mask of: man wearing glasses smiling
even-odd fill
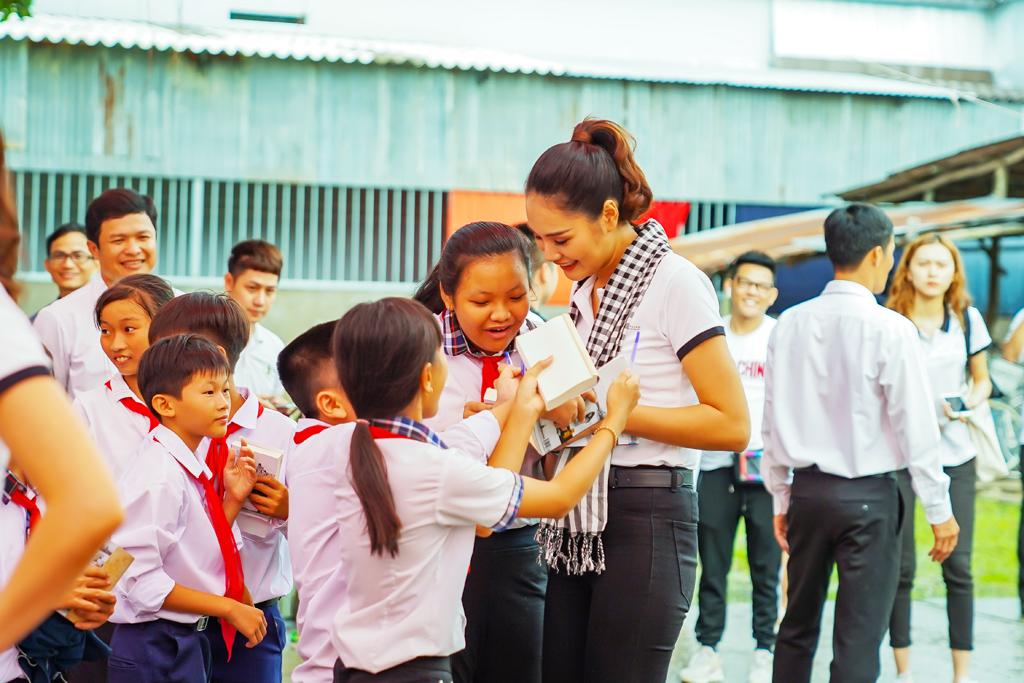
[[[59,299],[87,284],[98,270],[98,264],[90,254],[84,226],[73,222],[58,227],[46,240],[47,254],[44,264],[59,292]]]
[[[776,320],[765,315],[779,294],[774,284],[776,264],[768,255],[751,251],[738,257],[730,270],[732,276],[723,283],[731,301],[731,315],[724,318],[727,346],[738,368],[748,405],[751,423],[751,441],[743,453],[705,451],[702,455],[697,487],[699,512],[698,548],[702,569],[696,637],[701,646],[681,675],[682,680],[691,683],[713,683],[725,680],[721,659],[715,651],[725,628],[727,584],[739,520],[744,519],[752,588],[753,615],[752,626],[756,647],[748,675],[748,683],[771,683],[777,612],[777,595],[781,550],[774,537],[772,496],[764,487],[757,470],[763,443],[761,429],[765,398],[764,372],[769,339]]]

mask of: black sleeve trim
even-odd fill
[[[51,376],[50,370],[44,366],[32,366],[16,372],[0,380],[0,396],[13,386],[27,379],[38,376]]]
[[[707,330],[697,335],[692,339],[681,347],[676,353],[677,357],[680,361],[690,352],[705,341],[714,337],[725,334],[723,326],[718,326]]]
[[[994,344],[989,344],[982,348],[977,350],[972,353],[969,353],[969,357],[972,358],[977,355],[981,353],[990,350]]]

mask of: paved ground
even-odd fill
[[[981,598],[976,601],[975,650],[972,675],[979,683],[1019,683],[1024,680],[1024,622],[1020,619],[1018,600],[1011,598]],[[945,683],[953,679],[947,643],[945,605],[943,600],[915,601],[913,612],[913,636],[915,640],[912,662],[917,683]],[[750,631],[751,603],[737,603],[729,606],[725,637],[719,648],[725,664],[726,683],[745,683],[754,644]],[[694,611],[685,624],[674,654],[668,682],[679,682],[678,674],[697,646],[692,629],[697,615]],[[822,642],[817,653],[813,683],[828,683],[828,667],[831,657],[831,637],[833,603],[826,606]],[[895,669],[887,646],[882,648],[882,683],[895,681]],[[285,660],[285,682],[298,660],[294,646],[289,639]]]
[[[1019,602],[1013,598],[981,598],[976,601],[975,632],[975,651],[972,666],[972,677],[980,683],[1019,683],[1024,680],[1024,622],[1020,618]],[[912,633],[915,644],[913,651],[913,669],[918,683],[945,683],[953,679],[948,647],[947,625],[944,600],[915,601],[913,609]],[[750,633],[751,603],[738,603],[729,606],[725,636],[718,648],[723,660],[727,683],[745,683],[754,643]],[[831,654],[831,634],[834,603],[826,605],[821,641],[815,661],[813,683],[828,683]],[[669,677],[669,683],[678,683],[678,674],[697,646],[692,629],[697,616],[695,612],[688,618],[675,651]],[[891,683],[897,677],[887,639],[881,655],[882,667],[881,683]]]

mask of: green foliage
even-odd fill
[[[30,7],[33,0],[0,0],[0,22],[7,20],[11,16],[16,15],[23,18],[30,16]]]

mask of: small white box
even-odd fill
[[[568,314],[564,314],[516,338],[516,349],[528,368],[549,357],[554,357],[553,363],[538,375],[538,389],[548,411],[556,408],[594,386],[598,380],[598,372]]]
[[[275,448],[247,440],[247,446],[252,450],[256,464],[257,476],[271,476],[280,480],[284,452]],[[271,525],[271,518],[259,512],[247,498],[236,520],[241,532],[260,538],[266,538],[269,533]],[[240,447],[240,441],[230,444],[237,454]]]

